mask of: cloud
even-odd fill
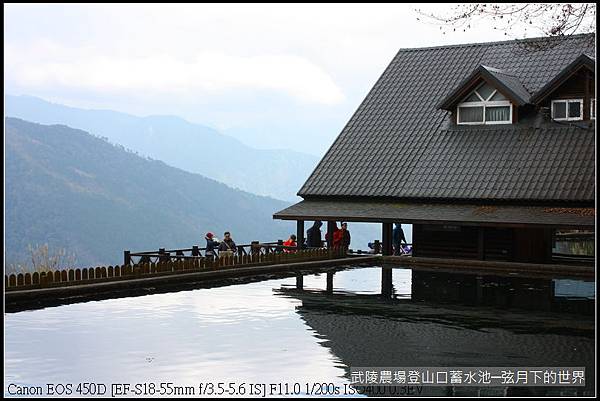
[[[113,109],[138,115],[175,114],[197,123],[223,127],[243,127],[244,132],[254,132],[281,145],[319,155],[326,150],[400,48],[506,39],[501,32],[481,23],[466,32],[443,35],[438,27],[418,20],[414,8],[443,13],[454,6],[447,4],[268,4],[12,4],[5,5],[4,58],[6,93],[33,95],[75,107]]]
[[[215,52],[203,52],[192,58],[178,57],[168,54],[131,57],[99,55],[91,49],[66,49],[48,41],[39,43],[28,50],[7,49],[9,56],[5,59],[9,78],[23,88],[57,87],[82,89],[110,93],[121,93],[131,91],[142,91],[157,94],[215,94],[239,89],[264,90],[282,92],[293,98],[304,102],[328,105],[338,104],[345,99],[343,92],[326,71],[305,57],[289,54],[239,56]],[[69,61],[65,54],[72,54],[73,61]]]

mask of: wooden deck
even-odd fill
[[[13,285],[5,289],[5,311],[10,312],[64,304],[165,292],[187,290],[213,284],[220,281],[222,286],[230,284],[232,279],[243,279],[250,278],[263,279],[273,274],[283,277],[321,272],[334,267],[363,265],[443,271],[480,274],[534,276],[557,278],[564,277],[587,278],[595,278],[595,267],[558,264],[539,264],[455,259],[447,259],[401,256],[361,255],[351,256],[313,252],[303,255],[274,255],[255,262],[237,265],[230,265],[218,263],[210,266],[201,266],[187,265],[183,262],[170,262],[163,265],[126,267],[119,276],[107,276],[106,271],[99,268],[100,274],[91,279],[86,275],[87,280],[82,280],[80,275],[70,272],[61,272],[59,282],[46,283],[42,286],[38,281],[36,285],[31,279],[4,278]]]
[[[128,296],[145,295],[157,292],[179,291],[187,289],[196,288],[204,283],[232,279],[270,274],[287,273],[292,276],[300,273],[305,274],[333,267],[366,263],[377,264],[380,259],[376,256],[364,256],[299,262],[262,265],[218,267],[206,268],[200,271],[179,271],[175,273],[164,273],[147,277],[138,276],[126,279],[85,283],[75,283],[71,285],[29,289],[25,287],[18,288],[5,292],[5,312],[10,312],[56,305]]]
[[[563,276],[574,277],[595,277],[595,265],[548,264],[523,263],[511,262],[489,261],[459,259],[450,259],[400,256],[384,256],[381,263],[409,268],[418,267],[438,268],[449,269],[458,272],[469,270],[476,270],[486,272],[509,274],[518,273],[526,273],[557,277]]]

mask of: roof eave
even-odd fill
[[[595,209],[591,207],[563,208],[565,207],[500,205],[492,203],[475,204],[469,203],[463,204],[406,203],[398,202],[363,202],[343,201],[339,202],[317,201],[302,201],[274,214],[272,218],[282,220],[311,220],[346,221],[372,223],[391,222],[401,222],[409,224],[455,224],[464,225],[521,227],[532,226],[561,227],[595,227]]]

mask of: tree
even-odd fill
[[[75,253],[68,253],[64,248],[56,249],[52,251],[49,248],[48,244],[32,246],[30,243],[28,247],[31,263],[30,267],[28,262],[20,263],[10,263],[6,273],[13,272],[40,272],[60,270],[74,265],[76,261],[76,257]]]
[[[524,35],[527,35],[527,30],[532,28],[537,30],[545,36],[560,36],[596,32],[596,3],[520,3],[516,4],[504,3],[471,3],[454,6],[449,16],[442,16],[436,13],[426,13],[417,8],[416,12],[420,15],[437,23],[445,35],[447,29],[467,31],[480,22],[491,23],[493,29],[502,30],[506,36],[520,28],[524,28]]]

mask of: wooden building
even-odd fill
[[[336,221],[375,222],[382,223],[383,254],[391,254],[392,222],[413,224],[413,256],[551,263],[553,232],[558,229],[595,229],[595,35],[566,36],[400,50],[374,86],[298,193],[304,200],[273,215],[275,219],[298,220],[298,238],[303,238],[306,220]]]

